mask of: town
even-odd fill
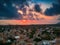
[[[60,42],[59,44],[60,40],[60,25],[56,25],[52,24],[54,25],[0,25],[0,45],[60,45]]]

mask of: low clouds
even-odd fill
[[[45,14],[46,15],[51,16],[55,15],[59,15],[60,13],[60,1],[56,4],[57,3],[52,3],[52,7],[46,9]]]

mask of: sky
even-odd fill
[[[6,24],[10,24],[14,25],[13,24],[19,25],[23,25],[26,24],[24,25],[31,24],[53,24],[60,23],[60,0],[0,0],[0,25],[3,24],[3,25]]]

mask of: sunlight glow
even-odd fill
[[[20,14],[22,14],[24,13],[20,10],[18,10],[19,15]]]

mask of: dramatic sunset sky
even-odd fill
[[[60,23],[60,0],[0,0],[0,26],[1,24],[6,25],[6,24],[8,25],[12,24],[10,25],[22,25],[26,24],[24,25],[31,24],[53,24]]]

